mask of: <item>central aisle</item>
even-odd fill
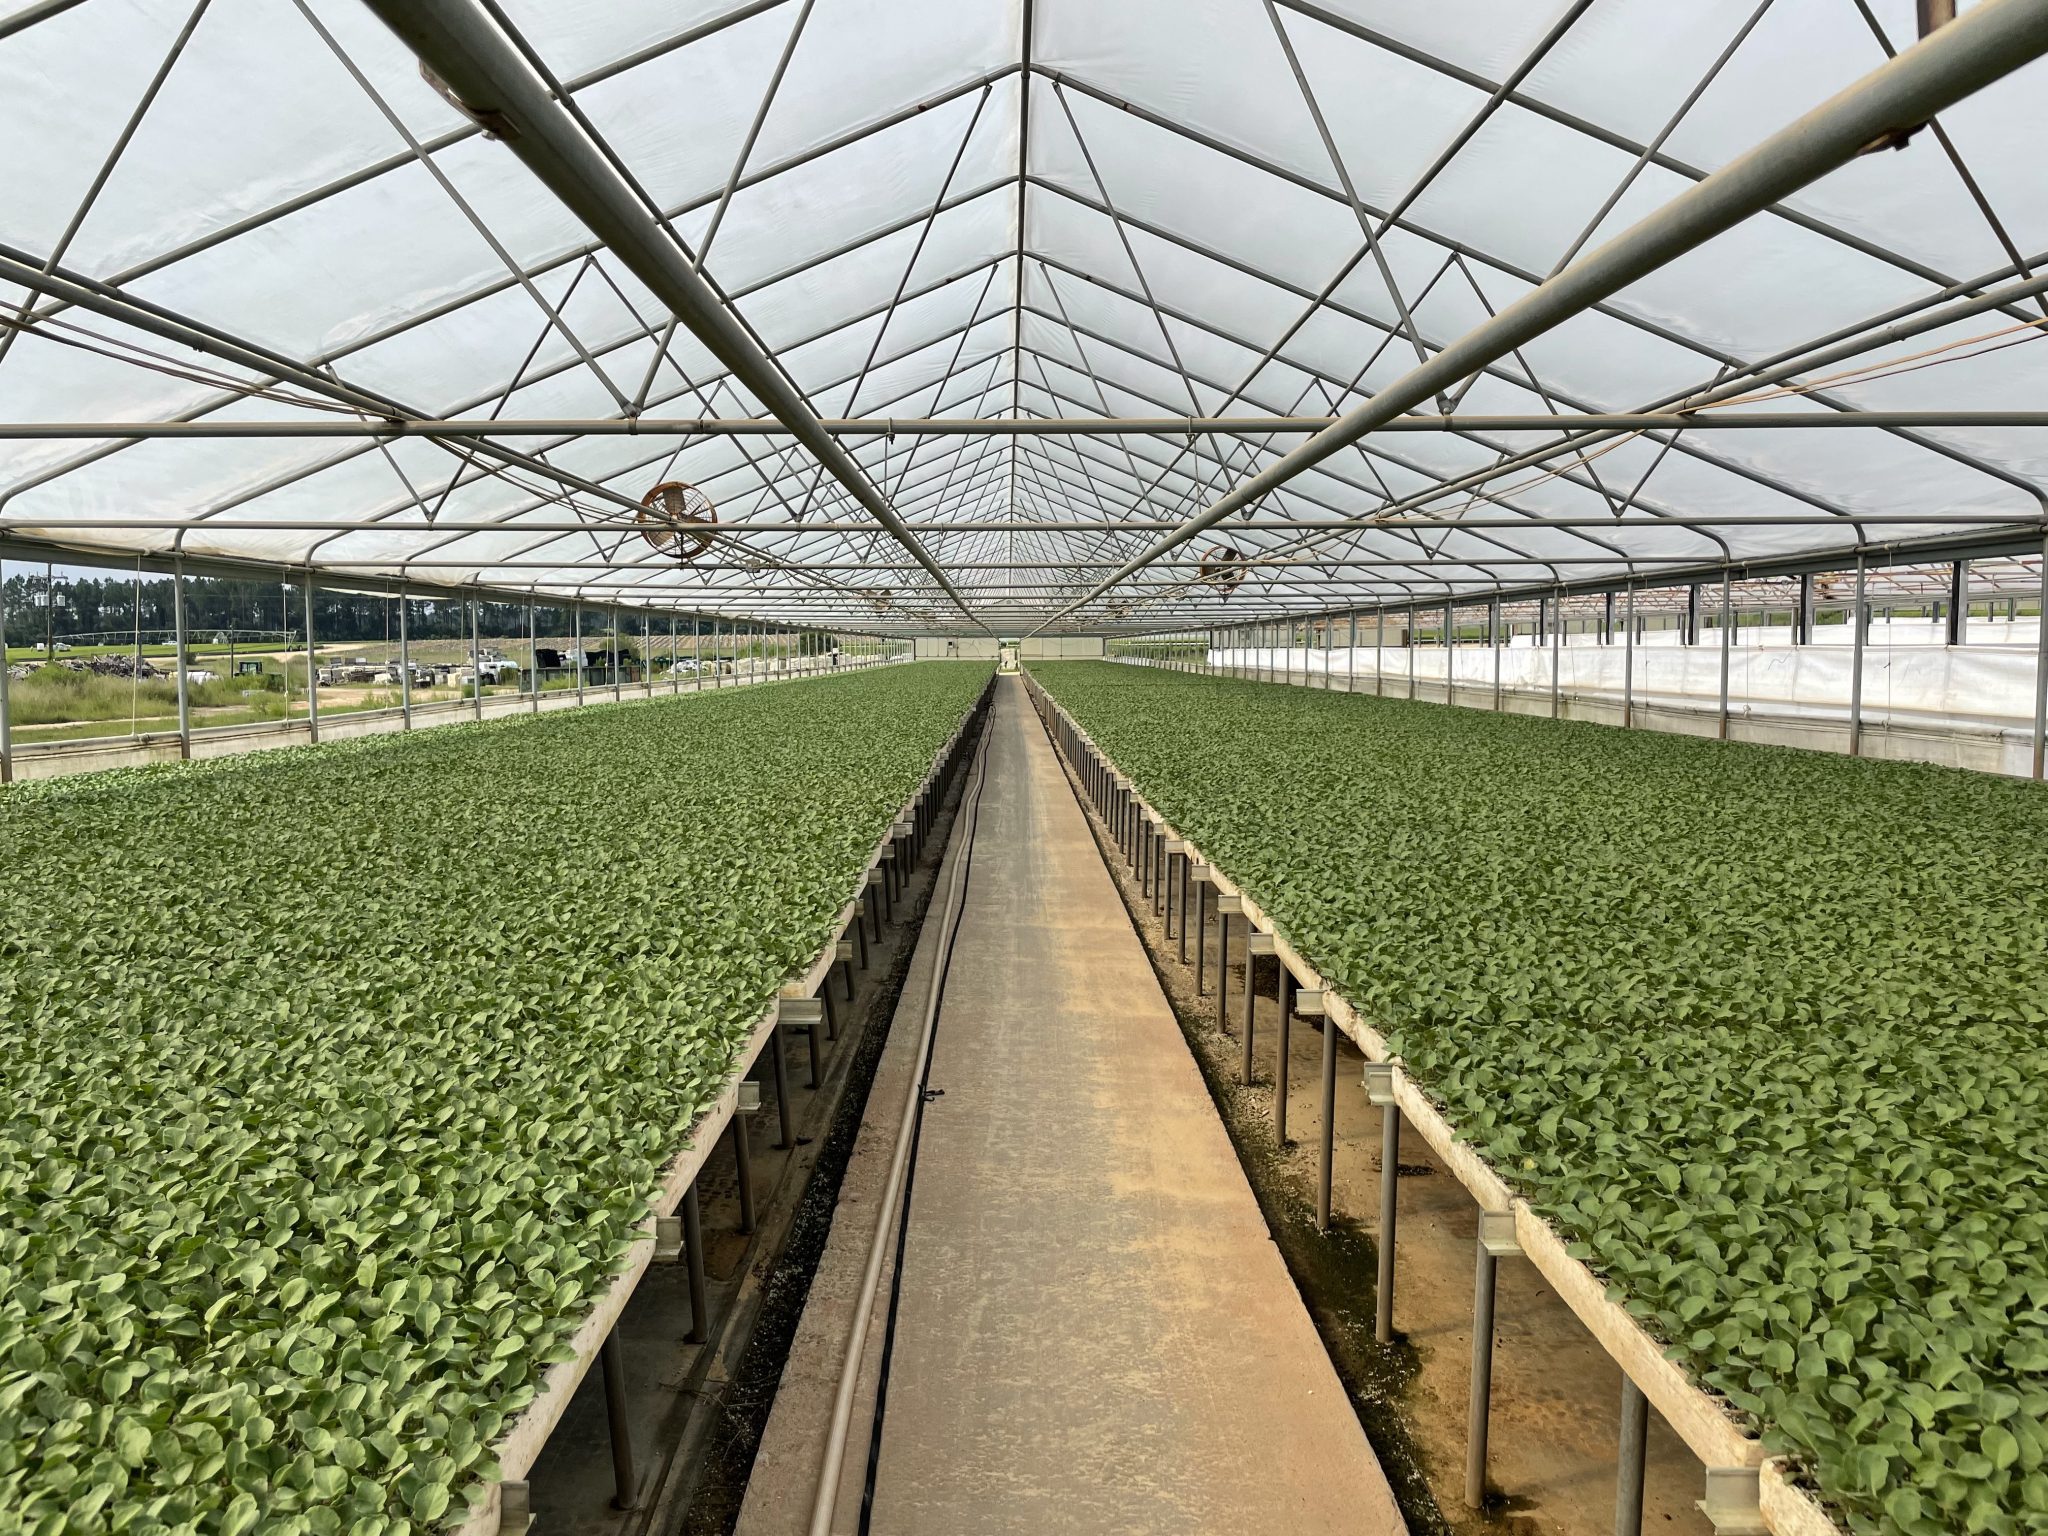
[[[939,1023],[917,1166],[871,1529],[879,1536],[957,1536],[960,1532],[1393,1533],[1404,1529],[1390,1491],[1284,1265],[1055,755],[1016,677],[1000,679],[968,896]]]

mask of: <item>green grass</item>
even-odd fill
[[[934,664],[705,697],[596,708],[0,789],[0,1415],[0,1528],[83,1536],[118,1530],[404,1535],[453,1520],[494,1470],[489,1448],[524,1407],[616,1271],[668,1163],[731,1076],[738,1046],[781,984],[824,944],[869,852],[984,682],[986,667]]]
[[[1252,895],[1296,947],[1380,1028],[1456,1129],[1596,1267],[1669,1352],[1810,1469],[1831,1505],[1860,1533],[2048,1532],[2048,788],[1987,775],[1319,692],[1102,663],[1043,663],[1032,669],[1161,811]]]

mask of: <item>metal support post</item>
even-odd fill
[[[399,618],[399,659],[402,729],[409,731],[413,728],[413,716],[409,638],[409,600],[402,592],[398,598]]]
[[[2032,750],[2032,777],[2037,781],[2044,779],[2044,767],[2048,767],[2048,537],[2044,537],[2038,587],[2036,671]]]
[[[1275,953],[1272,935],[1259,932],[1253,928],[1247,915],[1246,931],[1242,1023],[1243,1027],[1241,1081],[1246,1087],[1253,1084],[1255,1076],[1254,1053],[1255,1039],[1256,957]]]
[[[1946,644],[1952,647],[1966,644],[1968,609],[1968,560],[1959,560],[1952,563],[1950,570],[1948,609],[1946,617]]]
[[[777,1103],[780,1140],[774,1144],[777,1150],[789,1151],[796,1146],[787,1072],[783,1049],[783,1032],[779,1024],[769,1036],[769,1052],[772,1058],[772,1067]]]
[[[1564,596],[1561,590],[1554,599],[1554,621],[1551,627],[1551,719],[1561,719],[1561,656],[1564,628]]]
[[[13,778],[13,762],[9,686],[5,639],[7,627],[7,614],[4,560],[0,560],[0,784],[11,783]]]
[[[182,562],[175,562],[173,571],[174,667],[175,673],[179,750],[180,760],[189,760],[191,756],[191,737],[185,593]]]
[[[614,1507],[631,1511],[639,1506],[638,1482],[634,1464],[634,1451],[626,1398],[626,1366],[616,1323],[600,1348],[601,1370],[615,1482]]]
[[[1274,1124],[1276,1143],[1282,1150],[1288,1145],[1287,1124],[1291,1038],[1291,1021],[1294,1005],[1295,979],[1285,960],[1279,959],[1276,989],[1277,1011],[1277,1051],[1276,1058]]]
[[[695,615],[693,619],[694,691],[701,691],[703,684],[703,632],[701,615]]]
[[[691,1324],[685,1342],[701,1345],[709,1340],[708,1291],[705,1273],[700,1201],[695,1180],[684,1192],[681,1204],[682,1245],[686,1271],[691,1317]]]
[[[1500,599],[1496,595],[1488,603],[1488,635],[1492,651],[1493,673],[1493,711],[1500,712],[1503,706],[1503,637],[1501,633],[1502,611]]]
[[[1337,1068],[1337,1025],[1329,1015],[1323,993],[1302,993],[1299,1006],[1305,1016],[1320,1017],[1322,1036],[1320,1091],[1318,1184],[1316,1223],[1318,1231],[1328,1231],[1332,1210],[1334,1138]]]
[[[1610,591],[1603,595],[1603,616],[1599,643],[1603,645],[1611,645],[1615,623],[1615,612],[1616,606],[1614,593]]]
[[[750,1234],[755,1228],[754,1195],[751,1159],[751,1149],[748,1133],[749,1114],[741,1110],[736,1110],[729,1123],[734,1152],[739,1210],[739,1233]]]
[[[580,706],[584,701],[585,683],[585,656],[583,643],[581,602],[577,602],[573,607],[573,657],[575,672],[577,701]]]
[[[528,603],[527,608],[529,639],[529,665],[532,681],[531,713],[539,713],[542,680],[537,653],[537,611],[535,605]]]
[[[471,635],[472,684],[473,718],[480,721],[482,717],[482,685],[480,647],[480,601],[473,595],[468,601]]]
[[[1384,672],[1383,667],[1384,627],[1386,619],[1386,611],[1383,606],[1375,610],[1375,654],[1374,671],[1375,697],[1384,697]]]
[[[1644,1493],[1649,1406],[1645,1395],[1632,1379],[1624,1375],[1622,1384],[1616,1491],[1615,1536],[1641,1536]]]
[[[1228,944],[1231,914],[1228,900],[1219,891],[1217,903],[1217,1027],[1227,1033],[1227,976]]]
[[[619,612],[615,607],[611,612],[610,651],[609,667],[615,704],[622,701],[622,669],[620,657]]]
[[[1412,606],[1407,611],[1404,633],[1404,645],[1407,651],[1407,698],[1412,702],[1416,697],[1416,666],[1415,653],[1416,647],[1415,626],[1419,609]]]
[[[1467,1457],[1464,1498],[1470,1509],[1484,1508],[1495,1314],[1497,1258],[1485,1243],[1484,1224],[1488,1213],[1481,1212],[1481,1236],[1475,1245],[1476,1257]]]
[[[309,740],[315,743],[319,741],[318,686],[314,613],[314,580],[309,568],[304,581],[305,652],[308,669],[308,710]]]
[[[1207,911],[1210,886],[1205,869],[1203,877],[1194,880],[1196,909],[1194,959],[1196,992],[1198,999],[1204,992],[1204,974],[1207,943]],[[2037,760],[2039,755],[2040,738],[2037,734]]]
[[[1323,687],[1326,692],[1332,687],[1331,669],[1333,620],[1326,616],[1321,622],[1323,646]]]
[[[1717,740],[1728,740],[1730,724],[1730,671],[1733,637],[1732,612],[1732,572],[1724,572],[1721,611],[1721,654],[1720,659]]]
[[[1811,573],[1801,573],[1796,580],[1792,643],[1801,646],[1812,644],[1813,638],[1813,582]]]
[[[1695,582],[1687,587],[1687,603],[1682,640],[1686,646],[1698,646],[1700,636],[1702,586]]]
[[[1347,692],[1356,692],[1356,667],[1358,644],[1358,615],[1354,611],[1349,618],[1349,636],[1347,650]]]
[[[1860,553],[1857,560],[1853,616],[1849,722],[1849,755],[1859,758],[1862,754],[1862,692],[1867,625],[1864,618],[1867,576],[1866,559]]]
[[[1624,709],[1623,728],[1629,728],[1633,722],[1633,678],[1636,634],[1635,613],[1635,590],[1632,585],[1626,592],[1624,684]],[[1609,594],[1610,604],[1613,597]]]
[[[1184,844],[1180,861],[1179,897],[1180,923],[1177,935],[1179,962],[1185,966],[1188,959],[1187,949],[1189,920],[1189,902],[1191,878],[1190,869],[1192,854]]]
[[[1367,1063],[1364,1076],[1368,1102],[1381,1111],[1380,1192],[1379,1224],[1376,1234],[1377,1262],[1375,1339],[1381,1346],[1392,1343],[1397,1241],[1399,1148],[1402,1114],[1395,1096],[1394,1066],[1391,1062]]]

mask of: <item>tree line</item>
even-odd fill
[[[5,613],[4,642],[7,647],[27,647],[50,641],[105,645],[118,644],[140,631],[145,643],[168,643],[176,627],[172,577],[81,578],[32,570],[8,575],[0,587]],[[304,583],[187,576],[185,586],[187,638],[202,643],[217,634],[287,642],[306,633]],[[315,587],[312,606],[315,637],[320,641],[397,641],[399,621],[395,598]],[[414,639],[466,638],[468,619],[462,599],[409,598],[408,629]],[[529,622],[525,604],[483,602],[479,625],[485,637],[525,636]],[[541,605],[534,618],[542,635],[566,634],[574,621],[569,608]],[[592,610],[586,613],[586,637],[594,642],[609,625]],[[679,633],[693,633],[693,620],[678,619]],[[666,616],[654,620],[665,636],[669,626]]]

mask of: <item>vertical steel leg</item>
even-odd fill
[[[1207,943],[1207,926],[1208,884],[1204,880],[1195,886],[1196,913],[1194,955],[1195,983],[1198,998],[1205,992],[1205,966]]]
[[[1252,931],[1247,917],[1247,939],[1244,970],[1243,1005],[1242,1011],[1243,1047],[1241,1082],[1249,1087],[1254,1081],[1255,992],[1256,957],[1252,953],[1249,937]]]
[[[778,1150],[791,1150],[795,1145],[787,1072],[783,1049],[783,1032],[779,1026],[771,1032],[769,1044],[776,1095],[779,1126],[781,1140],[774,1144]]]
[[[685,1341],[701,1345],[709,1339],[708,1310],[708,1292],[705,1273],[701,1224],[701,1207],[695,1181],[684,1193],[681,1208],[682,1237],[691,1313],[691,1326]]]
[[[738,1231],[743,1234],[750,1234],[755,1227],[754,1197],[750,1143],[748,1133],[749,1116],[737,1112],[731,1117],[730,1128],[736,1167],[736,1177],[740,1214]]]
[[[1626,1374],[1622,1386],[1615,1522],[1615,1536],[1640,1536],[1642,1524],[1648,1417],[1647,1397]]]
[[[1217,975],[1217,1024],[1219,1029],[1227,1033],[1227,965],[1229,925],[1229,914],[1219,910],[1218,918]]]
[[[635,1470],[631,1428],[627,1413],[624,1356],[615,1325],[599,1350],[615,1483],[614,1506],[624,1511],[639,1507],[638,1482]]]
[[[805,1027],[808,1052],[809,1078],[807,1088],[815,1091],[820,1085],[820,1069],[819,1026],[814,1023]],[[829,1010],[829,999],[825,1005]]]
[[[1398,1200],[1398,1170],[1402,1112],[1396,1103],[1382,1107],[1381,1183],[1379,1225],[1376,1237],[1377,1251],[1376,1312],[1375,1335],[1378,1344],[1390,1344],[1393,1339],[1393,1313],[1396,1271]]]
[[[1336,1023],[1327,1014],[1321,1021],[1322,1037],[1319,1164],[1316,1224],[1319,1231],[1327,1231],[1330,1225],[1332,1202],[1335,1104],[1337,1072]]]
[[[1472,1347],[1471,1391],[1468,1424],[1468,1451],[1465,1485],[1465,1503],[1476,1510],[1484,1506],[1487,1457],[1495,1307],[1497,1258],[1486,1249],[1483,1240],[1476,1243],[1476,1259]]]
[[[1291,1035],[1291,1019],[1295,986],[1291,971],[1285,960],[1276,960],[1278,975],[1276,987],[1278,1025],[1275,1082],[1274,1121],[1276,1142],[1283,1150],[1288,1143],[1287,1121]]]
[[[1154,834],[1152,841],[1153,853],[1154,905],[1155,913],[1162,911],[1162,903],[1167,902],[1167,874],[1170,870],[1170,861],[1165,852],[1165,835],[1162,830]],[[1170,910],[1166,910],[1165,918],[1170,930]]]
[[[1180,861],[1179,878],[1179,903],[1181,918],[1178,936],[1178,958],[1184,966],[1188,959],[1187,949],[1190,872],[1191,856],[1184,853]]]

